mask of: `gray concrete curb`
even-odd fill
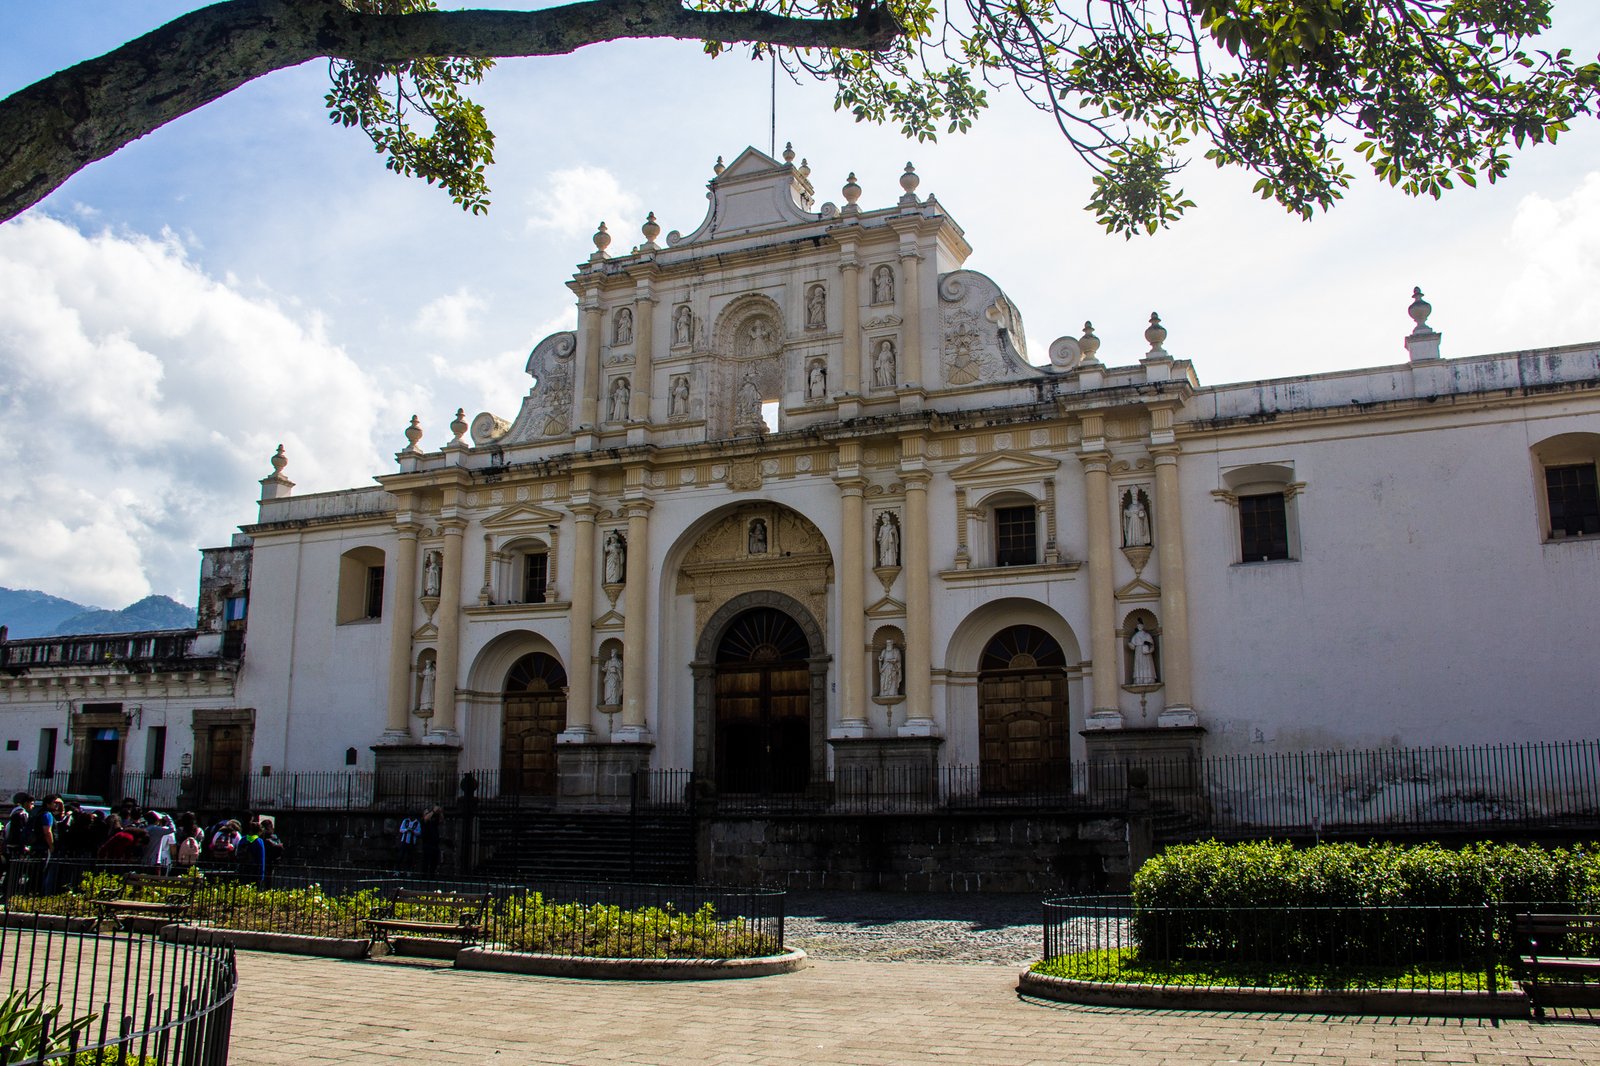
[[[99,918],[84,916],[69,916],[41,913],[37,914],[29,912],[6,912],[0,919],[0,923],[7,927],[26,929],[36,927],[43,930],[60,931],[79,933],[96,933],[99,926]]]
[[[1518,989],[1509,989],[1492,996],[1485,992],[1404,991],[1376,991],[1344,992],[1259,988],[1159,986],[1074,980],[1038,974],[1025,970],[1019,977],[1017,993],[1056,1001],[1119,1007],[1265,1013],[1364,1015],[1407,1017],[1437,1016],[1442,1017],[1520,1018],[1529,1016],[1529,999]]]
[[[462,969],[561,977],[625,980],[706,980],[761,977],[794,972],[805,964],[806,952],[793,948],[781,955],[753,958],[713,960],[691,959],[615,959],[520,953],[489,948],[465,948],[455,955],[455,967]]]
[[[167,925],[162,931],[163,938],[171,940],[194,938],[206,943],[227,944],[239,950],[254,950],[340,959],[362,959],[367,957],[371,944],[369,939],[347,939],[263,931],[237,930],[198,925]]]

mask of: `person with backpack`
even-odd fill
[[[220,864],[232,864],[235,860],[237,849],[243,838],[242,827],[239,821],[230,819],[218,827],[209,840],[209,857],[211,861]]]
[[[5,852],[8,859],[14,859],[22,857],[26,851],[30,835],[29,822],[33,801],[31,795],[23,790],[13,794],[13,808],[7,819],[5,835]]]
[[[418,844],[421,836],[421,821],[413,814],[403,818],[398,827],[399,861],[399,868],[405,870],[415,867]]]
[[[240,881],[244,883],[252,883],[260,887],[265,887],[267,870],[266,857],[266,846],[262,839],[260,823],[252,818],[243,830],[241,838],[236,848],[236,859]]]
[[[56,826],[66,810],[61,795],[52,793],[44,797],[39,807],[30,812],[29,821],[30,830],[28,849],[29,855],[43,863],[40,887],[46,895],[54,892],[58,870],[51,860],[57,847]]]
[[[202,831],[198,824],[196,815],[191,811],[180,813],[176,828],[176,841],[173,847],[173,860],[176,868],[188,870],[196,866],[202,857]]]

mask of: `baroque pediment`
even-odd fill
[[[995,481],[1008,481],[1053,475],[1060,466],[1059,460],[1045,459],[1030,453],[1014,451],[1004,451],[990,454],[965,464],[950,472],[949,477],[957,483],[979,483]]]
[[[669,245],[678,246],[759,231],[815,222],[820,216],[808,210],[813,200],[813,189],[808,179],[792,163],[782,163],[750,146],[709,183],[710,205],[706,218],[695,231],[675,241],[669,236]]]
[[[527,530],[535,528],[544,529],[551,525],[558,525],[563,517],[561,513],[544,507],[523,503],[506,508],[484,519],[481,524],[486,529],[493,531]]]

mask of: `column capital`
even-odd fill
[[[577,521],[591,523],[595,521],[600,509],[597,505],[587,502],[569,504],[567,509]]]
[[[853,253],[846,256],[841,256],[838,266],[841,272],[846,272],[859,270],[861,265],[860,261],[854,257]]]
[[[1076,457],[1087,473],[1093,473],[1104,474],[1109,473],[1109,466],[1111,459],[1110,451],[1100,450],[1093,450],[1085,452],[1079,452]]]
[[[446,536],[459,536],[464,533],[468,525],[467,520],[453,517],[443,519],[437,524],[441,533]]]
[[[1175,466],[1182,451],[1180,444],[1174,442],[1169,444],[1153,445],[1149,449],[1156,466]]]
[[[622,502],[622,510],[629,519],[637,517],[642,518],[647,517],[649,513],[655,506],[652,500],[642,496],[638,498],[626,499]]]
[[[394,527],[397,535],[402,539],[407,539],[414,540],[420,535],[421,529],[420,525],[412,521],[405,521],[397,522]]]

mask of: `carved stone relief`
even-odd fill
[[[941,323],[940,349],[945,382],[954,385],[972,384],[981,381],[1016,379],[1037,376],[1038,370],[1027,364],[1025,341],[1020,313],[992,280],[980,273],[964,270],[942,275],[939,284]]]
[[[554,334],[539,343],[530,354],[525,370],[535,381],[515,422],[498,437],[492,436],[495,421],[492,416],[479,415],[474,421],[472,429],[475,443],[514,443],[568,433],[572,424],[574,394],[573,383],[576,334],[569,331]]]
[[[693,594],[696,601],[696,632],[701,631],[717,610],[735,597],[754,590],[779,591],[804,605],[816,619],[826,619],[828,585],[831,579],[831,557],[825,538],[807,518],[787,508],[753,504],[726,515],[701,536],[686,554],[676,587],[679,594]]]

